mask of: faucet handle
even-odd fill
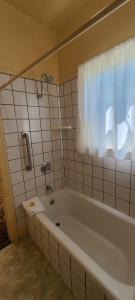
[[[48,174],[51,170],[51,163],[50,162],[46,162],[42,164],[41,169],[41,173],[44,175]]]

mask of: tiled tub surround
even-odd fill
[[[73,129],[71,132],[62,132],[63,138],[64,169],[65,183],[73,188],[118,210],[130,216],[135,217],[135,162],[127,160],[115,160],[111,158],[107,158],[101,159],[95,157],[93,158],[87,153],[83,155],[76,151],[77,123],[77,78],[64,84],[60,85],[60,100],[61,110],[62,124],[72,125]]]
[[[0,93],[0,105],[3,122],[3,127],[9,164],[9,170],[12,187],[18,227],[19,232],[22,232],[25,227],[25,215],[20,203],[36,195],[45,194],[45,183],[49,184],[56,188],[60,187],[63,182],[63,174],[65,184],[83,193],[125,213],[133,217],[135,216],[135,162],[127,161],[119,161],[109,158],[101,159],[93,158],[88,154],[83,155],[76,151],[77,121],[77,78],[59,86],[52,84],[43,84],[43,97],[38,102],[37,97],[37,89],[40,94],[41,82],[24,78],[16,80],[10,87]],[[31,172],[25,171],[26,149],[21,134],[21,130],[28,130],[31,141],[31,148],[33,164],[33,168]],[[45,161],[51,161],[52,167],[52,172],[45,177],[41,174],[40,170],[41,164]],[[59,125],[61,121],[61,125],[72,125],[72,131],[52,131],[50,126]],[[10,75],[0,73],[0,85],[8,80]]]
[[[59,125],[60,121],[59,92],[58,86],[54,84],[43,84],[43,97],[38,102],[37,97],[37,89],[40,94],[41,82],[32,80],[26,78],[22,78],[15,81],[8,89],[1,92],[0,101],[1,114],[3,122],[3,127],[9,165],[9,170],[13,194],[14,203],[19,233],[24,232],[26,223],[24,211],[21,205],[22,202],[36,195],[45,194],[45,184],[49,184],[54,188],[60,187],[63,179],[62,158],[61,136],[59,131],[51,131],[51,126]],[[25,130],[28,131],[30,137],[33,168],[30,172],[26,171],[26,147],[20,133]],[[40,168],[43,162],[47,161],[51,161],[52,172],[45,176],[41,174]],[[1,84],[10,78],[10,75],[0,73],[0,84]]]
[[[46,209],[46,213],[42,213],[32,216],[27,212],[27,223],[29,234],[45,255],[73,293],[77,300],[105,300],[109,299],[116,300],[134,300],[135,290],[134,283],[134,271],[135,267],[134,258],[135,244],[134,240],[135,224],[135,220],[97,201],[94,201],[85,195],[67,188],[62,191],[58,191],[49,196],[45,196],[40,197],[41,202],[43,203]],[[54,205],[50,205],[51,199],[54,199]],[[60,227],[55,226],[56,223],[60,223]]]

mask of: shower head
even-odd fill
[[[43,87],[43,83],[49,83],[47,84],[52,83],[53,79],[53,76],[49,74],[45,73],[44,72],[41,76],[41,93],[39,94],[37,90],[37,96],[38,100],[42,98]]]
[[[47,83],[52,83],[53,79],[53,76],[49,74],[45,73],[44,72],[41,76],[41,81]]]

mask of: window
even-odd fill
[[[79,151],[84,152],[88,151],[92,155],[97,155],[101,157],[106,156],[113,156],[118,159],[135,159],[135,39],[132,39],[102,54],[79,66],[78,71],[78,141],[77,143]]]

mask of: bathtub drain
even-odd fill
[[[55,224],[58,228],[61,224],[58,222],[56,222],[57,223]]]

